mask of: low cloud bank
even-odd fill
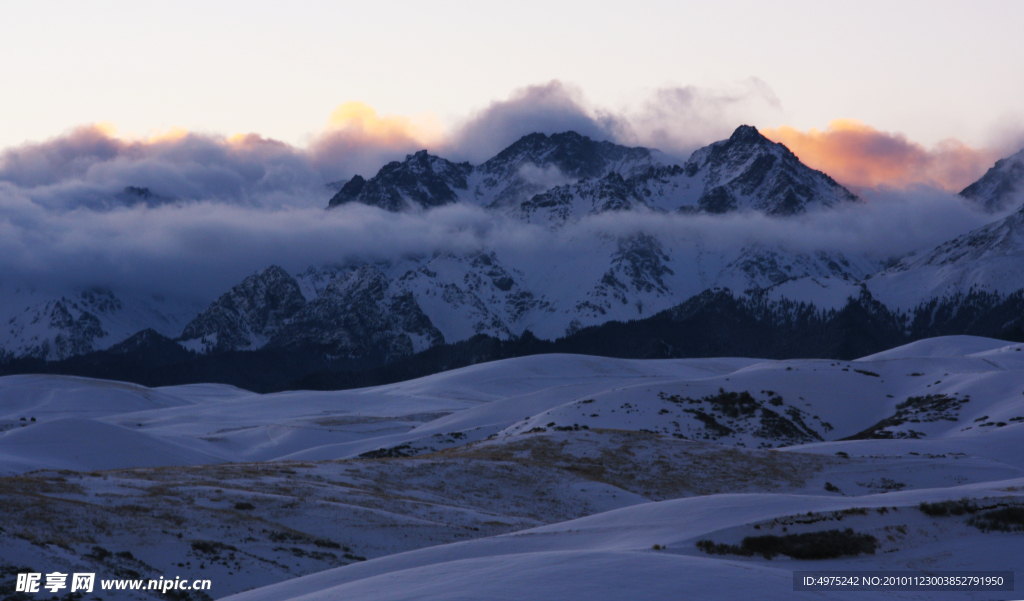
[[[252,207],[206,201],[125,207],[102,211],[85,208],[63,211],[47,210],[7,183],[0,192],[0,286],[23,285],[60,292],[72,287],[100,287],[207,302],[250,274],[276,263],[295,273],[315,265],[394,260],[413,255],[428,256],[435,252],[495,251],[518,257],[550,257],[579,246],[596,245],[603,238],[642,231],[655,234],[678,249],[699,240],[706,248],[731,248],[754,243],[797,251],[829,250],[882,260],[937,243],[981,225],[994,218],[971,210],[955,195],[930,190],[869,196],[866,203],[789,218],[774,218],[752,213],[720,216],[647,213],[606,213],[554,231],[471,206],[453,205],[421,213],[396,214],[353,203],[334,210],[294,206]]]

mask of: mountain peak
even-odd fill
[[[452,203],[458,200],[457,190],[467,190],[466,178],[474,168],[468,163],[455,163],[431,154],[426,149],[407,156],[403,162],[393,161],[382,167],[374,177],[368,180],[356,175],[328,202],[328,209],[352,202],[358,202],[395,212],[410,208],[429,208]]]
[[[740,125],[727,140],[716,142],[693,153],[685,166],[687,176],[697,178],[703,188],[696,205],[707,212],[718,213],[747,208],[777,215],[787,215],[804,212],[811,206],[827,207],[858,199],[827,175],[806,166],[783,145],[774,143],[762,136],[754,126]]]
[[[555,166],[568,176],[577,178],[588,177],[599,177],[604,175],[610,163],[626,160],[640,160],[649,159],[650,151],[645,148],[634,148],[622,146],[608,141],[597,141],[573,131],[568,131],[549,135],[541,133],[535,133],[524,136],[486,162],[480,167],[486,172],[505,171],[513,165],[516,171],[523,164],[528,162],[540,167],[551,165]]]
[[[153,192],[150,188],[146,187],[132,186],[126,186],[121,192],[114,195],[117,203],[129,206],[133,206],[141,204],[152,207],[172,201],[172,199]]]
[[[155,194],[147,187],[126,186],[123,190],[122,194],[129,196],[134,196],[143,199],[158,198],[158,195]]]
[[[768,141],[764,136],[762,136],[754,126],[746,125],[740,125],[732,134],[729,139],[730,142],[739,142],[746,143]]]

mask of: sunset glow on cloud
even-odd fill
[[[395,115],[380,116],[374,108],[364,102],[350,101],[340,105],[329,115],[327,131],[344,131],[350,134],[360,135],[384,143],[399,143],[409,140],[413,140],[424,146],[434,145],[444,137],[443,129],[439,121],[431,115],[427,114],[414,117]]]
[[[767,138],[785,145],[802,161],[813,168],[823,171],[842,183],[862,187],[888,187],[902,189],[919,185],[933,186],[953,191],[959,191],[977,179],[1000,157],[991,150],[973,148],[956,140],[946,140],[931,149],[909,140],[903,134],[883,132],[859,121],[850,119],[832,120],[825,130],[811,129],[806,132],[787,126],[759,130]]]

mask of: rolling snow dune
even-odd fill
[[[28,469],[59,468],[90,470],[176,464],[173,453],[160,461],[151,453],[137,457],[130,453],[111,452],[108,456],[76,454],[65,461],[57,451],[43,456],[21,457],[24,447],[11,430],[36,431],[43,423],[81,415],[130,429],[135,435],[152,439],[154,448],[189,449],[204,461],[263,461],[287,458],[334,459],[443,432],[472,430],[481,438],[533,413],[579,396],[630,383],[727,373],[753,361],[740,359],[641,361],[562,355],[546,355],[478,365],[398,384],[351,391],[325,392],[303,391],[261,395],[219,385],[195,385],[150,389],[132,384],[58,376],[12,376],[0,378],[0,431],[0,467],[0,472],[15,473]]]
[[[180,395],[171,390],[152,389],[129,383],[65,376],[39,375],[17,375],[0,378],[0,420],[14,420],[28,416],[41,418],[78,416],[83,417],[101,417],[132,412],[195,404],[197,395]]]
[[[402,383],[366,389],[330,392],[300,391],[261,395],[215,384],[154,389],[114,382],[51,376],[16,376],[0,378],[0,458],[0,471],[11,473],[48,467],[90,470],[181,463],[174,453],[189,451],[204,463],[223,461],[318,460],[352,458],[369,452],[401,456],[437,451],[497,436],[502,439],[552,428],[626,429],[749,447],[772,448],[832,442],[851,436],[919,439],[922,443],[947,438],[996,460],[1021,465],[1009,442],[1024,426],[1024,345],[958,335],[921,341],[855,361],[720,359],[643,361],[567,355],[542,355],[481,364]],[[131,432],[138,445],[145,437],[153,442],[150,452],[63,455],[71,446],[56,445],[45,455],[27,455],[23,441],[29,432],[48,437],[44,424],[71,417],[93,419]],[[102,436],[98,425],[77,435],[82,445],[91,434]],[[992,438],[986,434],[1005,429],[1011,434]],[[976,436],[993,444],[966,442]]]
[[[80,471],[104,470],[119,467],[129,461],[133,467],[150,467],[176,465],[194,465],[222,462],[222,458],[181,447],[165,440],[135,432],[130,429],[93,420],[77,418],[64,418],[45,422],[30,428],[17,428],[0,438],[0,459],[10,469],[20,467],[19,471],[42,469],[66,469]]]
[[[928,357],[954,357],[971,355],[1016,345],[1008,345],[1005,341],[973,336],[965,336],[961,335],[926,339],[913,342],[906,345],[861,358],[857,361],[873,361],[887,359],[919,358]]]
[[[725,359],[637,361],[568,355],[542,355],[477,365],[398,384],[335,392],[296,391],[263,395],[214,384],[151,389],[122,383],[48,376],[0,377],[0,472],[19,476],[0,479],[0,564],[66,565],[76,571],[200,574],[217,582],[213,595],[245,601],[338,599],[612,599],[656,597],[730,599],[864,598],[863,593],[793,592],[793,569],[889,570],[1020,569],[1020,532],[981,531],[964,516],[931,516],[918,504],[967,499],[985,508],[1024,506],[1024,345],[971,337],[949,337],[922,341],[854,361]],[[748,536],[845,529],[874,536],[877,552],[822,560],[706,555],[695,545],[699,539],[735,545]],[[871,598],[945,598],[938,593],[872,593]],[[978,592],[956,598],[1012,598],[1013,593]],[[144,595],[126,592],[110,598],[142,600]]]
[[[885,513],[866,510],[860,528],[882,528],[890,512],[907,513],[905,521],[923,525],[929,520],[915,508],[920,503],[989,495],[1019,502],[1022,496],[1009,494],[1003,489],[1024,484],[1024,478],[998,483],[860,497],[855,499],[767,494],[709,496],[638,505],[507,535],[419,550],[332,570],[229,597],[233,601],[268,601],[354,598],[378,601],[408,599],[555,599],[574,598],[603,599],[646,598],[664,593],[679,598],[741,599],[755,593],[758,599],[822,598],[823,594],[792,591],[793,569],[875,570],[911,569],[927,556],[930,569],[970,569],[1013,570],[1016,561],[1006,553],[1014,543],[1011,538],[967,532],[949,546],[971,553],[946,553],[934,558],[925,540],[908,537],[886,554],[812,563],[796,561],[705,557],[692,546],[695,539],[744,526],[792,516],[885,508]],[[872,598],[922,598],[916,593],[875,593]],[[829,593],[826,598],[860,598],[861,592],[842,594]]]

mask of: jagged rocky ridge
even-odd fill
[[[712,253],[693,240],[669,240],[641,232],[580,242],[580,256],[555,257],[540,264],[512,264],[492,251],[460,255],[444,253],[375,265],[310,268],[288,286],[287,316],[273,317],[283,292],[274,294],[282,269],[252,276],[216,302],[181,334],[189,347],[206,352],[309,345],[352,357],[369,352],[401,353],[480,334],[505,338],[530,330],[547,339],[612,319],[627,319],[648,316],[716,284],[754,290],[797,277],[832,277],[855,281],[874,271],[874,265],[824,253],[801,254],[754,247]],[[331,208],[355,202],[390,211],[425,210],[459,202],[470,203],[523,220],[555,228],[588,215],[626,211],[700,211],[712,213],[747,210],[786,215],[858,200],[826,175],[803,166],[784,146],[768,141],[752,127],[742,126],[728,139],[698,151],[683,165],[672,164],[661,152],[593,140],[573,132],[527,135],[481,165],[455,163],[422,151],[385,166],[370,180],[357,176],[346,182],[328,203]],[[348,289],[368,291],[355,302],[346,296]],[[343,324],[332,311],[345,311],[350,317]],[[374,340],[363,349],[358,341]]]
[[[481,165],[457,164],[421,151],[385,166],[369,181],[356,175],[328,203],[332,208],[354,201],[392,211],[432,208],[461,201],[507,211],[511,214],[529,219],[539,212],[555,223],[597,212],[634,209],[706,211],[713,214],[737,210],[754,210],[774,215],[789,215],[846,202],[856,202],[858,198],[825,174],[803,165],[785,146],[767,140],[752,126],[740,126],[730,138],[696,151],[684,165],[676,165],[659,152],[644,148],[629,148],[602,141],[595,141],[573,132],[552,135],[530,134]]]

